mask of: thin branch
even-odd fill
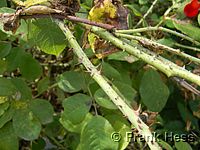
[[[180,85],[186,89],[199,96],[200,96],[200,91],[198,90],[190,84],[183,79],[181,79],[177,77],[173,77],[173,81],[174,80]]]
[[[154,0],[154,1],[148,10],[144,15],[140,21],[136,24],[135,28],[139,26],[146,18],[152,11],[154,7],[158,1],[159,0]]]
[[[91,21],[87,19],[77,17],[73,16],[58,14],[35,14],[31,15],[21,15],[20,18],[23,19],[39,18],[46,18],[51,17],[55,19],[65,19],[70,21],[82,23],[90,25],[97,26],[108,30],[112,30],[116,27],[115,26],[107,24],[97,22]]]
[[[144,139],[145,139],[149,146],[152,150],[159,150],[161,149],[157,143],[155,137],[154,137],[149,129],[149,127],[142,121],[134,110],[125,103],[125,100],[122,99],[112,87],[100,73],[96,68],[90,61],[85,54],[82,49],[79,45],[75,38],[70,31],[64,24],[63,22],[57,20],[56,22],[61,29],[65,35],[68,41],[73,49],[74,52],[78,58],[85,67],[91,74],[92,77],[99,85],[105,92],[110,98],[113,102],[129,120],[136,128],[139,132],[139,134],[143,135]]]
[[[97,26],[108,30],[112,30],[116,27],[115,26],[108,24],[101,23],[93,21],[91,21],[87,19],[81,18],[74,16],[59,14],[39,14],[25,15],[22,13],[21,15],[20,13],[19,19],[24,19],[41,18],[49,18],[49,17],[57,19],[65,19],[70,21],[82,23],[90,25]],[[6,20],[15,15],[14,13],[0,13],[0,17],[1,21],[6,22],[3,20]]]
[[[130,35],[118,33],[117,33],[114,35],[130,39],[133,39],[138,41],[144,45],[145,46],[150,46],[156,49],[161,50],[165,50],[169,52],[185,58],[189,59],[189,60],[197,63],[200,64],[200,59],[197,58],[183,52],[178,49],[175,49],[162,44],[156,42],[152,40],[142,37]]]
[[[175,31],[171,30],[167,28],[161,27],[147,27],[143,28],[134,29],[124,30],[117,30],[114,32],[119,33],[131,34],[141,32],[156,31],[161,31],[169,33],[175,35],[191,42],[195,44],[196,45],[200,45],[200,42],[199,42],[188,36]]]
[[[200,49],[196,47],[189,46],[183,45],[179,43],[175,43],[174,45],[178,47],[181,47],[182,48],[191,50],[200,52]]]
[[[176,76],[182,78],[183,78],[194,83],[195,83],[200,86],[200,76],[194,74],[183,68],[164,58],[160,56],[149,54],[146,52],[145,52],[145,48],[142,48],[138,49],[138,48],[136,45],[135,47],[130,45],[123,41],[117,38],[110,33],[106,31],[103,29],[97,27],[93,27],[92,26],[91,31],[96,34],[100,37],[106,40],[111,42],[114,45],[123,50],[124,50],[138,58],[153,66],[164,73],[165,74],[169,77]],[[143,49],[144,49],[144,51],[142,50]]]
[[[45,92],[46,91],[50,90],[58,86],[58,83],[55,83],[49,86],[48,87],[46,90],[41,93],[39,93],[32,98],[35,99]]]

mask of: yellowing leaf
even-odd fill
[[[61,13],[62,11],[54,9],[52,9],[46,6],[41,6],[43,5],[39,6],[41,5],[36,6],[38,5],[34,6],[31,6],[24,10],[23,13],[27,14],[25,15],[39,14],[44,14],[57,13]]]
[[[111,0],[103,0],[103,2],[97,2],[97,4],[90,10],[88,18],[89,19],[93,21],[101,22],[105,22],[105,19],[110,18],[116,18],[117,16],[116,14],[117,10],[116,6],[112,4]]]
[[[30,7],[30,6],[46,3],[44,2],[48,2],[48,0],[27,0],[24,2],[20,0],[12,0],[14,3],[20,6]]]
[[[24,2],[19,0],[13,0],[11,1],[20,6],[24,6]]]
[[[35,5],[42,4],[46,2],[48,2],[48,0],[26,0],[24,3],[25,8],[26,7],[29,7]]]
[[[118,29],[127,29],[128,27],[127,18],[128,12],[127,8],[122,5],[123,4],[119,2],[115,3],[114,4],[112,0],[100,0],[96,2],[94,7],[90,10],[88,17],[88,19],[97,22],[99,22],[112,25],[116,27]],[[114,52],[118,51],[116,47],[112,46],[110,43],[105,41],[101,39],[96,35],[92,33],[89,33],[88,36],[88,40],[90,45],[92,49],[96,55],[96,57],[100,59],[109,55],[113,53]]]
[[[4,96],[0,96],[0,104],[4,103],[9,100],[8,99],[8,98]]]
[[[98,22],[107,23],[107,20],[116,18],[117,16],[117,10],[116,6],[112,4],[111,0],[104,0],[102,1],[98,1],[92,9],[90,10],[88,18],[90,20]],[[98,43],[99,39],[100,38],[96,35],[92,33],[89,33],[88,36],[88,40],[91,47],[95,54],[95,50],[97,47],[96,43]],[[99,54],[96,54],[97,57],[100,58],[103,56],[99,56]]]

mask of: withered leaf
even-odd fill
[[[70,15],[75,15],[75,13],[79,11],[80,7],[80,5],[79,0],[52,0],[50,1],[51,5],[50,7],[54,9],[60,10],[64,13]]]
[[[103,23],[114,25],[116,28],[121,29],[127,29],[128,27],[128,9],[125,7],[123,5],[120,1],[116,0],[99,0],[94,2],[96,3],[95,4],[91,10],[90,10],[88,18],[90,20]]]
[[[35,5],[37,6],[32,6],[23,10],[23,13],[27,15],[40,14],[45,14],[58,13],[62,13],[62,11],[60,10],[53,9],[46,6],[41,6],[43,5],[39,6],[41,5]]]
[[[129,13],[127,8],[123,6],[123,4],[118,0],[96,0],[95,3],[95,4],[91,10],[90,10],[88,18],[89,20],[103,23],[112,25],[116,27],[118,29],[128,29],[128,13]],[[106,42],[102,40],[96,35],[92,33],[89,33],[88,36],[88,40],[91,47],[95,53],[98,58],[101,58],[107,56],[107,55],[117,51],[117,48]]]

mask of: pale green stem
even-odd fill
[[[110,98],[113,102],[119,109],[129,120],[135,127],[144,138],[149,146],[151,150],[157,150],[161,149],[159,145],[157,143],[155,137],[154,137],[149,129],[149,127],[141,120],[136,112],[130,107],[125,102],[117,93],[112,87],[100,73],[96,68],[90,61],[79,45],[75,38],[70,31],[64,24],[63,22],[56,20],[56,22],[61,29],[65,35],[70,45],[73,49],[74,53],[75,53],[79,60],[85,67],[90,73],[91,76],[99,85],[105,92]]]
[[[143,28],[134,29],[124,30],[117,30],[114,32],[119,33],[131,34],[141,32],[156,31],[161,31],[169,33],[175,35],[191,42],[197,45],[200,45],[200,43],[192,38],[187,36],[187,35],[182,34],[178,32],[171,30],[167,28],[161,27],[147,27]]]
[[[110,33],[103,29],[97,27],[93,27],[92,26],[91,31],[96,34],[103,39],[104,39],[110,42],[114,45],[123,50],[126,51],[131,54],[140,59],[153,66],[164,73],[169,77],[175,76],[183,78],[194,83],[195,83],[200,86],[200,76],[194,74],[183,68],[178,66],[172,62],[160,56],[153,56],[147,53],[145,53],[141,48],[141,50],[136,47],[136,46],[134,47],[119,39],[114,36]]]
[[[140,21],[136,24],[135,28],[139,26],[146,18],[152,11],[154,7],[158,1],[159,0],[154,0],[154,1],[150,7],[144,15]]]
[[[178,47],[181,47],[182,48],[191,50],[200,52],[200,49],[196,47],[194,47],[183,45],[179,43],[175,43],[174,45]]]
[[[200,64],[200,59],[197,58],[183,52],[178,49],[175,49],[159,43],[143,37],[130,35],[118,33],[114,34],[117,36],[124,37],[124,38],[136,40],[145,45],[150,46],[156,49],[161,50],[165,50],[169,52],[185,58],[189,59],[189,60],[197,63]]]

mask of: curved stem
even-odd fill
[[[196,47],[189,46],[180,44],[181,43],[175,43],[174,45],[178,47],[191,50],[200,52],[200,49]]]
[[[138,27],[143,21],[144,20],[145,20],[147,16],[151,13],[154,7],[158,1],[159,0],[154,0],[154,1],[150,7],[144,15],[142,19],[137,23],[135,27]]]
[[[139,48],[136,45],[135,47],[130,45],[123,41],[117,38],[110,33],[105,30],[101,28],[96,27],[92,27],[91,30],[92,32],[96,34],[100,37],[110,42],[114,45],[123,50],[124,50],[138,58],[153,66],[164,73],[165,74],[169,77],[176,76],[183,78],[194,83],[195,83],[200,86],[200,76],[194,74],[183,68],[178,66],[172,62],[160,56],[150,54],[144,51],[148,51],[144,48],[137,49]]]
[[[141,32],[156,31],[161,31],[169,33],[175,35],[191,42],[197,45],[200,45],[200,43],[192,38],[188,37],[188,36],[175,31],[171,30],[167,28],[161,27],[147,27],[143,28],[134,29],[124,30],[117,30],[114,32],[119,33],[131,34]]]
[[[185,58],[189,59],[189,60],[197,63],[200,64],[200,59],[197,58],[183,52],[178,49],[175,49],[162,44],[156,42],[146,38],[137,36],[130,35],[118,33],[117,33],[114,35],[130,39],[136,40],[140,42],[141,43],[143,43],[143,45],[150,46],[156,49],[163,50],[165,50],[169,52]]]
[[[69,43],[73,49],[74,53],[75,53],[79,60],[85,67],[88,71],[92,77],[99,85],[105,92],[113,102],[118,108],[129,120],[135,127],[144,138],[149,146],[152,150],[159,150],[161,149],[157,142],[156,141],[155,137],[152,134],[149,128],[140,118],[137,114],[130,106],[126,104],[124,99],[119,95],[117,93],[112,87],[100,73],[96,68],[90,61],[79,45],[75,38],[70,31],[64,24],[63,22],[56,20],[56,22],[61,29],[65,35]]]

